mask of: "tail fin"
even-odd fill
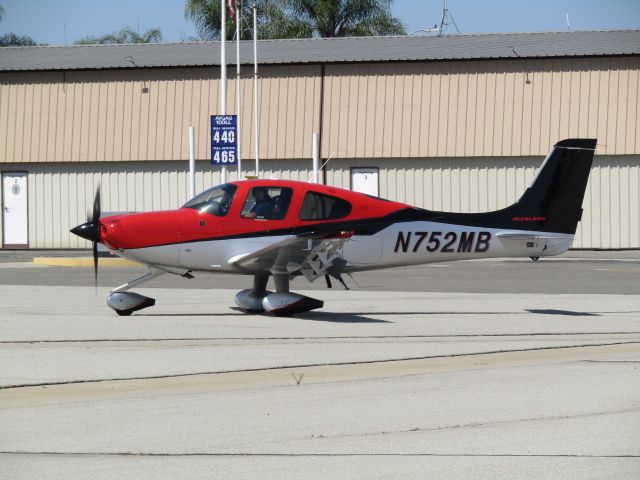
[[[459,223],[496,228],[539,231],[574,234],[582,215],[582,204],[596,146],[596,139],[567,139],[557,142],[544,162],[535,180],[516,203],[503,209],[493,212],[469,214],[458,213],[428,212],[432,219],[448,223]]]
[[[517,203],[507,208],[514,228],[522,229],[527,223],[536,222],[536,230],[542,230],[552,232],[574,234],[582,215],[582,204],[592,164],[596,143],[596,139],[567,139],[559,142],[555,145],[546,159],[532,185],[525,192]]]

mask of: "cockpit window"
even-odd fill
[[[348,216],[351,211],[352,207],[350,203],[344,200],[339,198],[310,191],[305,196],[299,217],[302,220],[327,220],[340,219]]]
[[[284,219],[288,211],[292,196],[292,189],[280,187],[272,187],[255,187],[250,190],[240,215],[244,218],[253,219],[259,219],[280,220]]]
[[[202,213],[206,213],[221,217],[225,216],[228,212],[231,206],[235,193],[237,189],[236,185],[230,184],[225,184],[211,188],[201,193],[190,200],[182,208],[192,208],[198,210]]]

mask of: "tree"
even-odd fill
[[[406,34],[405,30],[400,20],[392,16],[386,6],[388,1],[382,0],[257,0],[258,18],[258,37],[263,39],[360,36]],[[221,4],[220,0],[187,0],[185,6],[185,17],[193,20],[201,40],[216,40],[220,38],[220,10]],[[251,24],[252,12],[252,2],[236,0],[237,8],[242,10],[243,26],[243,38],[252,38],[251,28],[246,27]],[[235,31],[235,25],[231,20],[227,10],[227,38],[233,38]]]
[[[25,35],[19,35],[15,33],[11,32],[0,36],[0,47],[19,46],[33,46],[37,45],[34,39],[29,36]]]
[[[27,35],[21,35],[11,32],[0,36],[0,47],[21,46],[33,46],[38,45],[33,38]],[[0,23],[4,18],[4,9],[0,4]]]
[[[194,22],[199,40],[219,40],[221,31],[221,4],[220,0],[186,0],[185,7],[185,18],[190,19]],[[241,10],[242,26],[242,38],[245,39],[253,38],[252,31],[252,10],[253,2],[249,0],[236,0],[236,9]],[[258,24],[262,25],[267,21],[266,12],[274,9],[274,0],[255,0],[258,10]],[[226,16],[226,38],[235,38],[235,24],[230,16],[229,10],[227,7]],[[259,35],[260,38],[270,38],[263,35]],[[262,34],[262,28],[259,27],[259,33]]]
[[[153,28],[148,30],[141,35],[132,28],[130,27],[126,27],[111,34],[106,34],[100,37],[96,37],[88,36],[74,42],[74,44],[79,45],[104,44],[124,44],[147,43],[159,43],[162,39],[161,29],[157,28]]]
[[[388,2],[379,0],[280,0],[286,17],[298,19],[309,25],[318,36],[323,37],[372,36],[395,35],[406,34],[405,30],[400,20],[392,16],[386,6]]]

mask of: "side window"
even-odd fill
[[[299,217],[302,220],[327,220],[340,219],[346,217],[351,211],[352,207],[350,203],[342,199],[314,192],[308,192],[305,196]]]
[[[282,220],[286,217],[292,197],[292,189],[280,187],[253,187],[250,191],[242,209],[241,215],[243,218],[256,219]]]
[[[188,201],[183,207],[196,209],[202,213],[206,213],[218,216],[225,216],[228,212],[237,188],[234,184],[224,184],[205,191]]]

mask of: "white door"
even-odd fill
[[[2,172],[3,198],[3,244],[5,247],[10,246],[28,246],[28,218],[27,195],[27,172]]]
[[[351,182],[352,190],[374,196],[379,196],[378,183],[378,175],[379,173],[378,168],[351,168]]]

